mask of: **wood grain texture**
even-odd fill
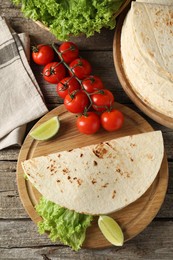
[[[83,36],[70,38],[80,47],[81,56],[85,57],[91,62],[93,69],[93,73],[97,73],[101,77],[105,84],[113,93],[117,102],[127,105],[139,113],[151,124],[154,129],[162,131],[165,143],[165,148],[169,161],[169,184],[165,200],[159,212],[153,221],[144,231],[134,238],[126,243],[122,248],[111,247],[106,249],[93,250],[83,249],[77,253],[66,247],[59,244],[54,245],[46,236],[40,236],[37,231],[36,225],[30,220],[20,200],[17,188],[15,170],[20,148],[11,147],[0,151],[0,246],[0,259],[5,260],[17,259],[36,260],[74,259],[99,260],[129,260],[133,259],[156,260],[160,259],[165,260],[173,260],[173,241],[172,237],[173,231],[173,136],[173,130],[166,127],[162,126],[143,114],[131,101],[122,88],[115,71],[114,66],[112,48],[114,35],[114,31],[103,29],[100,34],[96,33],[93,37],[87,38]],[[31,44],[59,42],[52,34],[42,29],[31,20],[24,17],[18,8],[12,4],[11,0],[4,0],[0,2],[0,15],[5,16],[12,26],[17,32],[25,32],[29,33],[31,40]],[[40,73],[42,68],[32,63],[31,67],[45,96],[46,102],[50,110],[62,104],[62,100],[57,97],[55,87],[43,81]],[[28,124],[27,133],[34,124],[36,121]]]
[[[173,242],[172,238],[173,230],[173,221],[169,221],[165,222],[161,221],[154,222],[149,226],[139,235],[132,240],[128,241],[122,248],[118,247],[111,247],[107,249],[101,250],[94,250],[82,249],[78,252],[73,252],[70,248],[60,245],[60,243],[52,244],[45,234],[45,236],[39,236],[35,226],[32,221],[2,221],[0,224],[1,235],[3,243],[0,241],[0,250],[1,260],[14,259],[44,259],[42,255],[46,255],[49,259],[54,260],[61,259],[90,259],[94,260],[107,259],[124,259],[141,259],[148,260],[146,259],[155,260],[161,259],[164,260],[171,260],[173,256]],[[10,235],[7,238],[6,234]]]

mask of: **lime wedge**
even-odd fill
[[[47,121],[43,123],[36,128],[28,134],[30,135],[30,136],[36,140],[43,141],[47,140],[54,136],[58,131],[60,126],[60,122],[58,116],[54,116],[56,117],[53,117]]]
[[[98,220],[98,225],[101,231],[107,240],[112,244],[116,246],[122,246],[124,242],[124,236],[122,231],[120,227],[116,221],[112,218],[108,216],[100,216]]]

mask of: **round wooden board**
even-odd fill
[[[76,127],[76,115],[70,113],[66,111],[63,105],[60,106],[51,111],[39,120],[34,127],[36,127],[50,118],[58,115],[60,119],[61,125],[59,132],[54,138],[46,142],[41,142],[33,140],[29,135],[26,138],[20,152],[17,165],[17,181],[20,198],[27,212],[33,221],[36,223],[42,219],[37,214],[34,207],[38,202],[40,195],[36,189],[31,185],[29,181],[25,180],[23,171],[21,165],[21,161],[34,157],[69,149],[85,146],[91,144],[95,144],[101,141],[104,141],[123,136],[153,131],[153,129],[145,119],[129,108],[118,103],[114,103],[115,108],[119,109],[125,114],[125,121],[123,127],[118,131],[109,133],[102,129],[96,134],[87,136],[79,133]],[[167,190],[168,174],[168,167],[166,155],[165,155],[159,172],[155,180],[151,186],[142,197],[125,208],[110,215],[119,223],[123,230],[126,241],[140,233],[153,219],[159,210],[163,202]],[[93,220],[91,227],[88,228],[85,242],[83,247],[88,248],[102,248],[110,246],[110,244],[104,237],[100,231],[97,224],[97,217]]]
[[[147,104],[142,101],[132,88],[126,76],[124,71],[121,53],[121,31],[124,20],[128,10],[130,6],[127,7],[121,14],[118,19],[116,28],[113,41],[113,56],[116,73],[121,84],[124,90],[129,97],[136,105],[136,106],[148,116],[157,122],[165,126],[173,129],[173,118],[167,116],[158,112],[153,109]]]

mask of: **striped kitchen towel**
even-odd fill
[[[24,48],[21,41],[25,37],[19,37],[7,24],[4,18],[0,17],[0,149],[14,145],[21,145],[24,136],[26,123],[27,123],[36,119],[48,112],[48,110],[44,102],[44,98],[32,71],[29,65]]]

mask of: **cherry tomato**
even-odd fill
[[[85,115],[80,115],[82,116],[78,117],[77,122],[77,127],[80,132],[86,134],[93,134],[97,132],[100,128],[100,117],[94,112],[87,112],[87,114]]]
[[[104,89],[100,90],[96,93],[92,95],[91,96],[92,101],[93,103],[92,105],[95,110],[100,111],[104,111],[110,108],[112,105],[114,101],[114,97],[112,93],[108,90],[107,89]]]
[[[84,91],[80,90],[78,91],[76,90],[69,94],[67,94],[64,100],[64,104],[67,110],[72,113],[83,113],[86,107],[88,107],[89,103],[89,101],[88,97]]]
[[[63,60],[68,64],[70,63],[78,57],[79,52],[78,48],[74,43],[70,42],[65,42],[61,44],[59,48],[59,52],[61,52]]]
[[[39,65],[45,65],[53,61],[54,57],[54,52],[52,48],[48,45],[41,44],[37,46],[35,48],[35,45],[32,49],[32,58],[35,63]]]
[[[43,76],[46,81],[53,84],[59,83],[59,81],[60,81],[65,77],[66,71],[65,67],[62,63],[58,62],[51,62],[53,63],[49,63],[44,67],[43,72]]]
[[[67,94],[69,94],[75,90],[80,89],[81,87],[78,81],[74,78],[70,77],[67,77],[65,78],[59,82],[57,86],[56,87],[57,94],[62,98],[64,99]]]
[[[80,79],[83,79],[88,76],[91,72],[91,67],[90,63],[86,60],[82,58],[78,58],[71,62],[69,66],[72,71],[72,73],[70,70],[70,75],[72,76],[74,72],[74,75]]]
[[[104,88],[104,86],[102,80],[97,76],[89,75],[91,76],[89,76],[82,81],[82,85],[84,88],[88,93],[92,93],[96,91]]]
[[[124,117],[121,111],[114,109],[110,110],[112,111],[106,111],[102,113],[101,118],[101,124],[104,129],[108,131],[114,131],[120,129],[122,126],[124,121]]]

